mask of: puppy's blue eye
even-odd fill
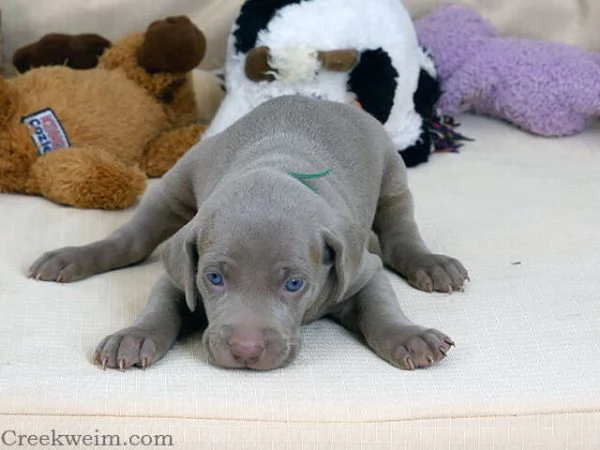
[[[220,273],[216,272],[208,272],[206,276],[209,282],[214,285],[217,286],[221,286],[224,284],[224,280],[222,275]]]
[[[285,289],[290,292],[298,292],[304,285],[304,280],[297,278],[292,278],[288,280],[287,281],[285,285]]]

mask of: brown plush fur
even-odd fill
[[[146,188],[146,174],[138,168],[129,166],[114,158],[107,152],[94,148],[70,148],[50,153],[33,165],[26,186],[26,192],[30,194],[42,194],[56,202],[64,204],[74,203],[81,208],[97,208],[99,204],[130,205],[135,202],[138,196]],[[76,181],[86,179],[86,184]]]
[[[63,65],[76,69],[88,69],[96,67],[99,58],[107,48],[111,47],[111,42],[103,37],[96,34],[87,34],[73,35],[53,33],[44,36],[39,41],[17,50],[13,56],[12,62],[18,72],[23,73],[33,68],[47,66]]]
[[[198,136],[206,130],[207,126],[202,124],[195,124],[184,127],[176,128],[160,135],[151,141],[148,145],[145,164],[147,176],[156,177],[163,175],[165,171],[165,167],[172,167],[179,158],[198,141]]]
[[[146,176],[160,176],[170,168],[181,155],[199,139],[205,127],[196,123],[199,113],[189,73],[179,72],[150,73],[138,64],[137,56],[145,41],[144,33],[129,36],[116,43],[102,55],[97,68],[83,71],[62,67],[40,67],[8,80],[0,78],[0,192],[21,192],[43,196],[58,203],[84,208],[116,209],[131,206],[145,189]],[[54,150],[39,157],[32,139],[32,130],[21,118],[50,107],[61,122],[70,142],[70,147]],[[193,24],[184,22],[183,26],[189,28]],[[188,28],[182,32],[191,35]]]
[[[153,22],[148,28],[148,36],[138,55],[139,64],[144,67],[150,72],[188,72],[198,65],[204,57],[206,50],[206,40],[203,34],[196,27],[192,26],[189,18],[185,16],[179,16]]]
[[[273,70],[269,64],[269,47],[257,47],[249,51],[245,63],[245,72],[248,79],[258,82],[265,81],[274,81],[274,76],[269,72]]]
[[[319,52],[318,57],[324,68],[333,71],[344,72],[349,71],[357,64],[359,57],[357,50],[348,49],[346,50],[336,50]]]
[[[127,36],[108,50],[102,57],[97,68],[109,70],[119,70],[130,80],[147,90],[149,94],[162,104],[165,113],[170,123],[176,125],[187,123],[198,115],[197,106],[191,81],[191,74],[178,72],[161,72],[151,73],[138,64],[138,54],[144,43],[145,34],[139,33]]]

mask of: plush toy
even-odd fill
[[[111,45],[110,41],[97,34],[85,34],[73,35],[53,33],[44,36],[38,41],[17,50],[13,56],[12,62],[18,72],[23,73],[33,68],[45,66],[55,66],[62,65],[76,69],[88,69],[96,67],[100,57]]]
[[[83,208],[117,209],[131,206],[145,189],[147,176],[160,176],[172,166],[183,153],[198,141],[206,127],[198,121],[198,117],[211,115],[203,103],[197,103],[190,71],[200,63],[205,53],[205,37],[187,17],[172,17],[151,24],[144,33],[135,33],[118,41],[104,51],[95,69],[77,71],[67,67],[39,67],[10,79],[0,78],[0,192],[24,193],[43,196],[57,203]],[[220,99],[223,94],[220,80],[215,76],[204,73],[206,104],[215,109],[215,98]],[[27,51],[39,52],[45,48],[42,39]]]
[[[13,56],[12,63],[19,73],[23,73],[34,68],[46,66],[64,66],[81,70],[95,68],[98,64],[101,56],[112,44],[109,40],[99,35],[87,33],[75,35],[52,33],[44,36],[36,42],[17,50]],[[205,124],[211,121],[224,95],[224,89],[222,81],[210,72],[202,70],[192,70],[192,77],[193,89],[198,107],[198,120]]]
[[[442,7],[430,15],[417,21],[416,26],[419,41],[430,51],[438,71],[444,93],[439,101],[440,108],[449,115],[464,111],[470,111],[504,119],[525,130],[542,136],[564,136],[578,133],[594,118],[600,116],[600,56],[563,44],[529,39],[500,37],[491,25],[472,9],[457,4]]]
[[[222,130],[246,113],[268,99],[283,95],[298,94],[353,104],[357,103],[383,124],[409,167],[427,161],[432,150],[431,135],[426,118],[432,116],[440,92],[435,69],[431,61],[418,44],[413,24],[406,10],[399,0],[246,0],[234,25],[228,41],[228,54],[225,73],[227,94],[205,136],[210,136]]]

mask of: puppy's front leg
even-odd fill
[[[167,276],[163,275],[153,287],[147,305],[135,320],[132,325],[104,338],[97,347],[94,356],[94,361],[104,367],[126,369],[136,366],[144,368],[155,362],[167,353],[175,341],[180,332],[184,316],[191,314],[187,307],[183,291],[174,286]]]
[[[34,262],[30,268],[28,275],[32,278],[45,281],[68,282],[76,281],[97,274],[136,263],[148,257],[158,245],[184,225],[195,214],[195,205],[192,199],[188,200],[184,194],[177,195],[164,189],[162,185],[158,185],[144,197],[131,220],[126,223],[105,239],[79,247],[67,247],[45,253]]]
[[[393,287],[384,271],[379,271],[364,288],[352,297],[336,307],[331,316],[349,330],[361,334],[365,339],[370,348],[379,356],[400,369],[410,370],[420,367],[427,367],[444,358],[454,343],[447,335],[435,329],[419,326],[408,319],[402,311],[398,303]]]

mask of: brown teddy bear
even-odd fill
[[[117,209],[132,206],[145,189],[147,176],[161,176],[200,138],[206,127],[198,118],[210,119],[223,95],[220,79],[210,73],[202,72],[202,98],[195,91],[191,72],[204,57],[206,41],[200,30],[184,15],[151,23],[145,33],[132,34],[105,48],[94,69],[76,70],[65,66],[39,67],[10,79],[0,78],[0,192],[24,193],[42,196],[57,203],[83,208]],[[28,47],[28,52],[41,50],[34,45]]]

